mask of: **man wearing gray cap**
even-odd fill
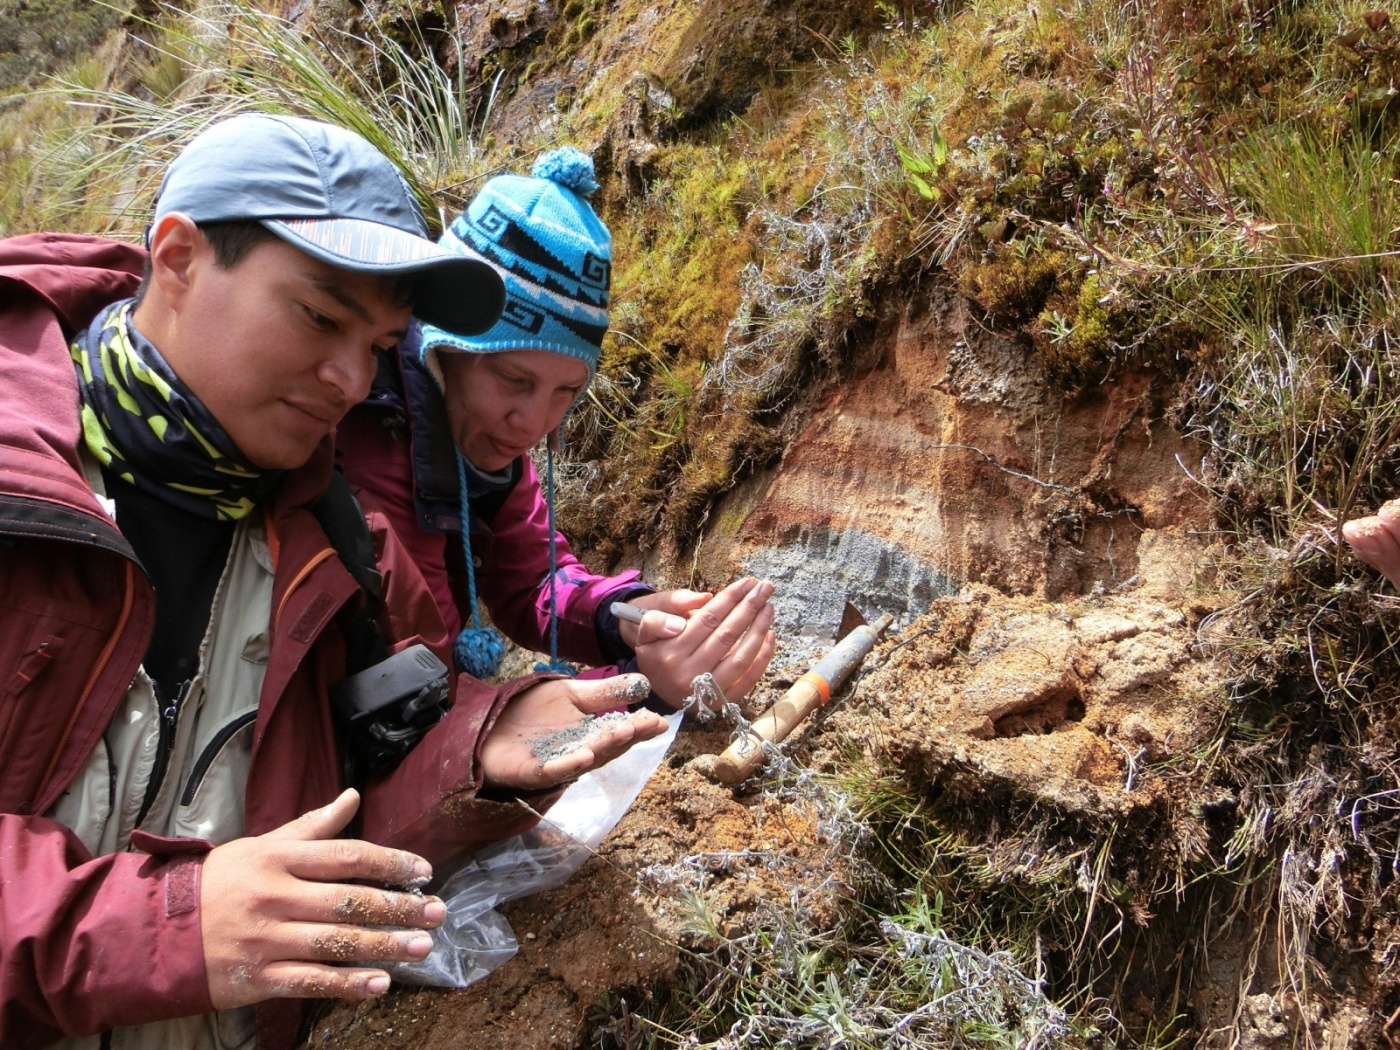
[[[361,760],[363,729],[341,683],[376,648],[369,676],[406,655],[415,668],[448,657],[450,643],[427,586],[372,507],[365,564],[352,564],[330,521],[333,426],[369,389],[378,353],[394,347],[416,315],[464,336],[489,328],[501,311],[501,281],[485,262],[438,247],[399,172],[363,139],[333,126],[289,117],[245,115],[214,124],[170,165],[148,234],[148,252],[103,239],[47,233],[0,241],[0,714],[0,1047],[291,1047],[302,1023],[300,998],[373,998],[389,986],[376,962],[422,959],[446,912],[440,899],[402,891],[429,882],[432,868],[523,827],[554,787],[660,732],[665,723],[647,711],[614,721],[572,752],[540,764],[530,743],[646,692],[645,681],[527,678],[498,687],[444,673],[436,705],[408,704],[418,721],[379,736],[371,760]]]

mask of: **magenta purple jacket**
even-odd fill
[[[43,817],[98,743],[149,646],[155,596],[129,545],[95,500],[79,469],[78,391],[67,343],[104,305],[133,294],[145,254],[129,245],[88,237],[41,233],[0,241],[0,570],[0,1045],[9,1050],[42,1046],[66,1034],[78,1035],[210,1011],[200,932],[199,886],[206,841],[160,839],[137,832],[131,852],[93,857],[67,828]],[[264,508],[276,561],[270,655],[258,713],[246,794],[246,832],[259,835],[333,800],[345,786],[326,688],[346,673],[338,612],[364,597],[309,510],[328,480],[333,453],[328,440],[304,468],[288,473]],[[479,743],[509,698],[538,679],[527,677],[495,690],[464,674],[456,679],[453,709],[397,768],[366,786],[357,835],[447,863],[530,824],[519,806],[480,799]],[[422,577],[378,512],[369,514],[385,588],[384,630],[396,649],[421,640],[448,662],[448,634]],[[303,1003],[279,999],[257,1007],[259,1048],[293,1047]]]
[[[350,412],[337,430],[338,461],[348,480],[382,508],[426,580],[453,635],[470,619],[465,581],[461,504],[453,449],[442,398],[431,378],[418,364],[411,336],[396,353],[385,355],[371,397]],[[477,591],[495,626],[512,641],[536,652],[549,652],[549,516],[539,477],[529,457],[523,456],[513,465],[514,481],[508,488],[471,499],[471,539]],[[632,651],[622,640],[609,604],[652,591],[633,570],[609,578],[591,572],[572,552],[564,535],[556,533],[556,590],[559,656],[595,668],[584,677],[599,677],[635,669]]]

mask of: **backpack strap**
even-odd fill
[[[383,581],[375,560],[373,542],[362,508],[344,475],[337,470],[333,472],[325,494],[310,508],[346,569],[360,586],[364,599],[344,620],[347,652],[347,677],[382,661],[387,655],[387,645],[378,622],[378,614],[383,605]]]

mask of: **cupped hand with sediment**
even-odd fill
[[[413,854],[336,836],[349,824],[359,806],[358,792],[347,790],[328,806],[311,812],[265,835],[237,839],[213,849],[204,860],[201,881],[201,925],[211,1001],[220,1010],[282,997],[366,999],[382,995],[390,986],[387,972],[371,965],[355,965],[360,960],[412,962],[427,957],[433,944],[427,931],[443,923],[447,911],[441,899],[387,887],[409,888],[426,884],[433,874],[427,861]]]
[[[628,713],[627,707],[646,698],[650,688],[645,675],[629,674],[609,678],[585,680],[564,678],[544,681],[512,697],[482,743],[480,754],[485,781],[490,787],[526,790],[545,789],[569,781],[620,756],[635,744],[661,734],[668,725],[662,717],[646,709]]]

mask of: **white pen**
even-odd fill
[[[616,618],[638,624],[642,621],[645,611],[641,608],[624,602],[615,602],[610,605],[610,611]]]

